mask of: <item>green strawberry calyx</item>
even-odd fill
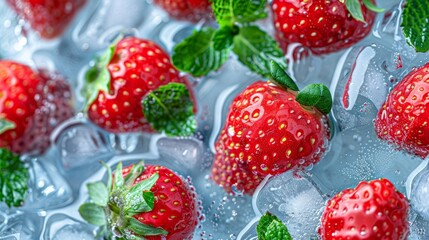
[[[83,204],[79,207],[79,212],[83,219],[92,224],[101,227],[101,233],[105,235],[113,235],[122,239],[143,239],[147,236],[155,236],[162,235],[166,236],[168,232],[161,228],[144,224],[137,220],[134,216],[141,213],[153,211],[155,199],[153,192],[149,191],[157,181],[159,177],[157,173],[142,181],[134,185],[135,180],[144,172],[144,162],[142,161],[137,164],[133,165],[128,175],[123,178],[122,171],[122,162],[118,163],[114,175],[114,181],[112,175],[112,170],[103,161],[103,165],[107,170],[107,185],[100,181],[87,184],[90,201]]]
[[[332,96],[329,90],[329,88],[322,84],[311,84],[300,90],[296,84],[293,80],[279,64],[274,61],[271,61],[270,69],[271,73],[271,78],[274,83],[282,88],[286,90],[298,91],[296,97],[296,101],[303,106],[308,107],[314,107],[322,113],[326,115],[331,111],[333,102],[332,101]]]
[[[9,207],[18,207],[22,205],[25,199],[27,194],[28,186],[29,171],[24,162],[19,158],[21,157],[8,150],[0,147],[0,202],[4,202]]]
[[[258,238],[260,240],[292,240],[292,238],[289,233],[287,228],[282,222],[279,218],[269,212],[268,212],[262,216],[257,226],[257,230]]]
[[[362,22],[366,22],[363,15],[361,1],[364,7],[365,7],[371,11],[379,13],[384,11],[384,9],[378,7],[370,0],[338,0],[341,2],[346,5],[347,9],[354,19],[355,19]]]
[[[12,129],[16,128],[16,127],[15,123],[8,120],[4,118],[0,118],[0,134],[2,134],[7,131]]]

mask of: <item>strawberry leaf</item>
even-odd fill
[[[298,91],[299,89],[295,82],[292,79],[286,72],[282,67],[282,66],[274,61],[271,61],[270,68],[271,76],[272,78],[277,84],[286,89],[290,89],[294,91]]]
[[[257,226],[258,239],[261,240],[292,240],[292,238],[289,233],[287,227],[275,216],[268,212],[266,214],[261,217],[259,222]]]
[[[161,228],[155,228],[144,224],[134,218],[128,218],[128,229],[135,233],[136,234],[142,236],[149,236],[168,235],[168,232]]]
[[[171,83],[160,87],[147,95],[142,102],[144,115],[154,129],[160,132],[164,132],[169,136],[190,136],[196,131],[196,121],[193,110],[194,108],[189,92],[184,84],[176,83]]]
[[[141,174],[144,170],[144,161],[140,161],[140,162],[132,166],[130,173],[127,175],[126,176],[124,180],[126,185],[131,187],[133,184],[136,178],[141,175]]]
[[[223,26],[214,33],[213,40],[213,46],[215,50],[220,51],[225,49],[229,49],[233,44],[233,40],[235,35],[239,32],[239,28],[236,26],[231,27],[229,26]]]
[[[159,177],[158,173],[155,173],[150,177],[144,180],[133,186],[127,194],[126,196],[127,199],[131,199],[136,197],[140,197],[143,191],[149,191],[153,186],[155,184]]]
[[[122,173],[122,162],[119,162],[117,165],[115,172],[114,184],[113,189],[117,189],[124,185],[124,179]]]
[[[267,77],[271,77],[270,65],[271,59],[284,66],[285,67],[282,50],[280,48],[277,42],[269,35],[255,26],[248,26],[241,28],[239,34],[234,37],[234,43],[233,52],[236,53],[240,61],[241,62],[253,71],[263,76]]]
[[[214,14],[218,22],[222,26],[226,25],[231,26],[236,22],[243,23],[248,23],[253,22],[257,20],[265,18],[267,16],[266,5],[266,0],[251,0],[253,1],[245,0],[214,0],[212,5]]]
[[[381,8],[380,8],[375,5],[371,0],[362,0],[363,3],[365,7],[366,7],[370,10],[374,12],[380,13],[386,10]]]
[[[27,188],[28,190],[27,182],[29,175],[28,169],[26,168],[24,163],[21,161],[19,156],[6,149],[0,148],[0,202],[4,202],[9,207],[13,206],[16,207],[21,206],[23,203],[27,194]]]
[[[1,134],[7,131],[15,128],[16,126],[13,122],[6,120],[8,119],[0,118],[0,134]]]
[[[417,52],[425,52],[429,51],[429,30],[428,26],[429,12],[429,2],[425,0],[408,0],[405,5],[404,10],[402,16],[403,19],[402,24],[402,28],[408,44],[414,47]]]
[[[107,172],[107,185],[108,195],[110,195],[110,193],[112,186],[112,171],[111,169],[105,162],[101,161],[100,162],[103,166],[104,167],[106,168]]]
[[[218,70],[229,57],[230,48],[226,48],[221,50],[215,50],[213,42],[213,38],[215,30],[207,27],[193,33],[180,43],[173,48],[172,61],[175,67],[180,70],[191,74],[196,77],[203,76],[214,70]]]
[[[94,203],[83,203],[79,208],[79,212],[82,218],[89,223],[98,226],[102,226],[106,225],[106,215],[103,207],[99,206]]]
[[[96,205],[104,207],[107,206],[108,198],[108,191],[106,186],[101,182],[96,182],[92,183],[88,183],[87,185],[88,191],[90,198]]]
[[[317,108],[318,110],[324,114],[328,114],[331,110],[332,106],[332,98],[331,94],[329,90],[325,85],[321,84],[310,84],[300,91],[296,97],[296,101],[298,101],[301,105],[308,106],[313,106]]]
[[[128,201],[130,206],[125,210],[126,215],[129,216],[133,216],[140,213],[152,211],[153,210],[155,198],[153,192],[144,191],[141,197],[137,197]]]
[[[364,22],[365,22],[364,15],[363,17],[362,7],[360,1],[361,0],[346,0],[346,7],[350,13],[353,17],[354,18],[359,21]]]

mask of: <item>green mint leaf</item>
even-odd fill
[[[296,97],[296,101],[298,101],[301,105],[308,106],[313,106],[317,108],[318,110],[324,114],[328,114],[331,110],[332,106],[332,98],[331,94],[329,90],[325,85],[321,84],[310,84],[300,91]]]
[[[266,0],[214,0],[212,5],[214,14],[218,22],[222,26],[232,26],[235,22],[244,23],[249,23],[267,17],[266,4]]]
[[[110,91],[110,82],[111,78],[110,73],[107,67],[113,57],[116,46],[116,42],[106,50],[102,56],[97,59],[95,64],[86,72],[85,77],[85,83],[82,92],[86,99],[86,103],[85,110],[94,102],[98,95],[100,91],[106,92],[106,93]]]
[[[140,161],[140,162],[134,165],[131,170],[129,174],[127,174],[124,180],[126,185],[130,187],[133,185],[136,178],[141,175],[144,170],[144,161]]]
[[[168,232],[161,228],[155,228],[144,224],[134,218],[128,218],[128,229],[135,233],[136,234],[142,236],[149,236],[168,235]]]
[[[279,64],[274,61],[271,61],[270,68],[271,76],[274,81],[279,85],[284,88],[293,90],[294,91],[298,91],[299,89],[295,82],[292,79],[286,72],[284,68]]]
[[[90,198],[96,205],[104,207],[107,206],[109,195],[107,187],[101,182],[95,182],[93,183],[88,183],[87,185],[88,191]]]
[[[106,215],[103,207],[99,206],[94,203],[83,203],[79,208],[79,212],[82,218],[89,223],[98,226],[102,226],[106,225]]]
[[[362,0],[363,3],[365,7],[374,12],[380,13],[386,10],[383,9],[378,7],[370,0]]]
[[[173,48],[172,61],[175,67],[180,70],[191,74],[197,77],[203,76],[214,70],[218,70],[228,58],[230,51],[229,49],[215,50],[213,43],[213,38],[215,30],[211,28],[204,28],[195,32]]]
[[[19,156],[6,149],[0,148],[0,202],[4,202],[9,207],[18,207],[22,205],[26,197],[28,187],[27,183],[29,176],[29,172],[24,163],[21,161]]]
[[[185,85],[178,83],[171,83],[160,87],[147,95],[142,102],[144,115],[153,128],[159,132],[164,132],[169,136],[190,136],[196,131],[196,120],[194,114],[194,109],[190,94]]]
[[[429,2],[424,0],[408,0],[405,5],[402,16],[403,20],[401,25],[408,44],[414,47],[417,52],[425,52],[429,51],[429,30],[428,26],[429,12]]]
[[[361,0],[346,0],[346,7],[347,9],[353,17],[355,19],[362,22],[365,22],[364,15],[363,17],[362,7],[360,1]]]
[[[241,62],[253,71],[265,77],[271,77],[270,65],[271,59],[279,63],[284,63],[284,68],[287,67],[283,58],[283,54],[277,42],[269,35],[255,26],[248,26],[241,28],[239,34],[234,37],[234,45],[233,50],[237,55],[240,61]]]
[[[221,51],[225,49],[229,49],[233,44],[233,40],[235,35],[239,33],[239,28],[236,26],[230,27],[232,26],[223,26],[214,33],[213,40],[213,46],[216,51]]]
[[[106,168],[107,172],[107,186],[108,194],[109,196],[112,188],[112,171],[111,169],[105,162],[101,161],[100,162],[103,166],[104,167]]]
[[[124,180],[122,172],[122,162],[119,162],[117,165],[115,172],[114,180],[114,184],[113,189],[117,189],[124,185]]]
[[[266,214],[261,217],[259,222],[257,226],[257,230],[258,238],[260,240],[292,240],[292,239],[285,225],[275,216],[268,212]]]
[[[15,123],[12,122],[7,120],[8,119],[0,118],[0,134],[1,134],[7,131],[8,130],[14,129],[16,127]]]
[[[139,197],[137,196],[133,199],[129,199],[127,209],[125,209],[125,212],[127,216],[133,216],[140,213],[152,211],[153,210],[155,198],[153,192],[150,192],[146,191]]]

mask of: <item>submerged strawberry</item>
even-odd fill
[[[408,215],[409,205],[404,195],[397,191],[392,183],[386,179],[380,179],[367,182],[362,182],[354,189],[347,189],[334,196],[328,203],[323,214],[321,226],[319,230],[320,235],[323,240],[334,240],[349,239],[358,240],[362,239],[375,240],[405,240],[409,232],[408,221]]]
[[[356,43],[366,37],[371,30],[376,14],[374,11],[380,11],[381,9],[376,8],[373,3],[375,1],[349,0],[345,1],[337,0],[333,0],[329,1],[321,0],[306,1],[302,0],[274,0],[272,4],[272,9],[274,16],[274,24],[277,31],[277,36],[280,43],[285,50],[290,43],[299,43],[308,48],[315,54],[323,54],[337,51],[348,47]]]
[[[239,190],[250,194],[265,176],[278,174],[293,169],[302,169],[319,161],[324,154],[329,137],[329,131],[325,114],[329,113],[332,103],[331,95],[326,87],[320,84],[311,85],[299,92],[297,87],[279,66],[272,62],[272,74],[275,82],[283,86],[267,82],[258,81],[249,86],[234,99],[227,117],[225,125],[216,144],[215,162],[212,169],[213,178],[215,182],[224,187],[229,193],[234,185]]]
[[[210,0],[155,0],[154,3],[162,7],[166,11],[167,11],[170,16],[176,19],[182,20],[186,20],[196,22],[200,20],[209,18],[212,13]]]
[[[194,114],[194,109],[187,79],[180,76],[178,72],[170,62],[169,57],[161,48],[151,41],[131,37],[127,37],[112,45],[106,52],[87,73],[84,90],[87,100],[87,109],[88,117],[99,126],[113,133],[163,131],[170,135],[190,135],[195,131],[196,125]]]
[[[133,166],[122,169],[122,163],[118,163],[113,179],[109,168],[109,177],[107,186],[100,182],[87,184],[91,202],[81,205],[79,211],[82,217],[90,223],[103,227],[105,231],[113,231],[106,234],[123,239],[143,239],[155,240],[159,239],[178,240],[191,239],[198,222],[196,196],[186,181],[169,169],[161,166],[145,165],[141,162]]]
[[[50,144],[50,135],[53,129],[63,121],[73,116],[73,110],[71,100],[72,98],[69,85],[56,74],[50,74],[45,71],[36,72],[27,66],[15,62],[7,61],[0,61],[0,147],[5,147],[17,153],[42,152],[48,148]]]
[[[60,36],[67,27],[73,18],[86,2],[86,0],[75,0],[71,1],[55,0],[7,0],[6,2],[23,18],[30,23],[31,27],[40,34],[41,38],[50,39]]]
[[[423,158],[429,156],[429,62],[427,64],[414,70],[410,73],[400,82],[396,85],[388,96],[386,101],[380,109],[375,122],[375,129],[379,138],[387,141],[395,145],[400,149]]]

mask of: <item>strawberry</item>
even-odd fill
[[[297,87],[291,80],[288,84],[281,86],[268,82],[257,81],[249,86],[234,99],[228,114],[225,125],[216,144],[215,162],[212,169],[214,181],[225,188],[229,193],[232,186],[238,183],[237,188],[250,194],[261,180],[269,174],[274,175],[293,169],[298,170],[318,162],[324,154],[329,137],[329,130],[325,114],[329,113],[332,103],[331,96],[328,89],[321,84],[310,85],[298,94]],[[272,62],[273,81],[281,84],[281,78],[287,76],[280,66]],[[320,91],[320,95],[316,96],[310,93]],[[274,71],[281,71],[280,77]],[[316,105],[311,103],[319,103],[323,105]]]
[[[373,5],[373,0],[369,1],[355,0],[347,0],[347,2],[357,2],[353,4],[361,5],[361,9],[354,9],[348,10],[347,4],[340,0],[333,0],[329,1],[321,0],[306,1],[302,0],[274,0],[272,4],[273,19],[276,30],[277,38],[285,51],[290,43],[299,43],[308,48],[315,54],[319,55],[334,52],[348,47],[356,43],[366,37],[371,30],[376,15],[374,11],[383,11]]]
[[[50,134],[56,125],[73,116],[73,109],[71,103],[71,95],[70,88],[60,76],[56,74],[50,74],[46,71],[35,72],[30,67],[14,62],[2,60],[0,66],[0,147],[5,147],[17,153],[42,152],[48,148],[50,144]]]
[[[25,20],[28,21],[31,26],[42,38],[51,39],[60,36],[64,31],[72,20],[75,15],[83,6],[86,2],[86,0],[75,0],[71,1],[53,0],[7,0],[6,2],[11,6],[14,11]]]
[[[377,134],[380,139],[385,140],[395,145],[400,149],[420,157],[424,158],[429,155],[429,126],[428,122],[429,116],[429,62],[427,64],[414,70],[410,73],[400,82],[395,86],[388,96],[386,101],[379,110],[375,123],[375,129]]]
[[[380,179],[367,182],[362,182],[354,189],[347,189],[341,192],[328,201],[327,205],[323,214],[319,231],[320,236],[325,240],[348,239],[357,240],[361,239],[382,240],[405,240],[409,232],[408,221],[408,215],[409,205],[404,195],[397,191],[392,183],[386,179]]]
[[[89,119],[101,127],[113,133],[134,132],[153,132],[154,130],[163,131],[170,135],[188,135],[195,130],[193,114],[195,110],[192,105],[191,97],[192,93],[188,93],[189,84],[187,79],[180,76],[178,72],[170,62],[169,57],[162,49],[153,42],[133,37],[128,37],[121,40],[109,48],[104,55],[88,72],[86,78],[86,85],[84,89],[87,99],[87,111]],[[164,116],[159,114],[165,112]]]
[[[155,0],[154,3],[160,6],[172,17],[179,20],[186,20],[196,22],[200,20],[205,18],[209,18],[212,13],[211,8],[211,4],[209,0]]]
[[[89,194],[92,202],[83,204],[79,210],[82,217],[90,223],[105,227],[105,230],[113,230],[113,235],[127,239],[136,239],[132,237],[138,237],[150,240],[164,239],[173,240],[191,239],[198,222],[199,217],[196,199],[196,194],[186,181],[169,169],[162,166],[157,166],[145,165],[141,162],[136,165],[130,166],[122,170],[122,163],[119,163],[115,172],[112,185],[112,178],[108,179],[107,186],[111,186],[111,190],[100,182],[88,184]],[[109,176],[112,176],[109,168]],[[96,211],[100,211],[98,215]]]

